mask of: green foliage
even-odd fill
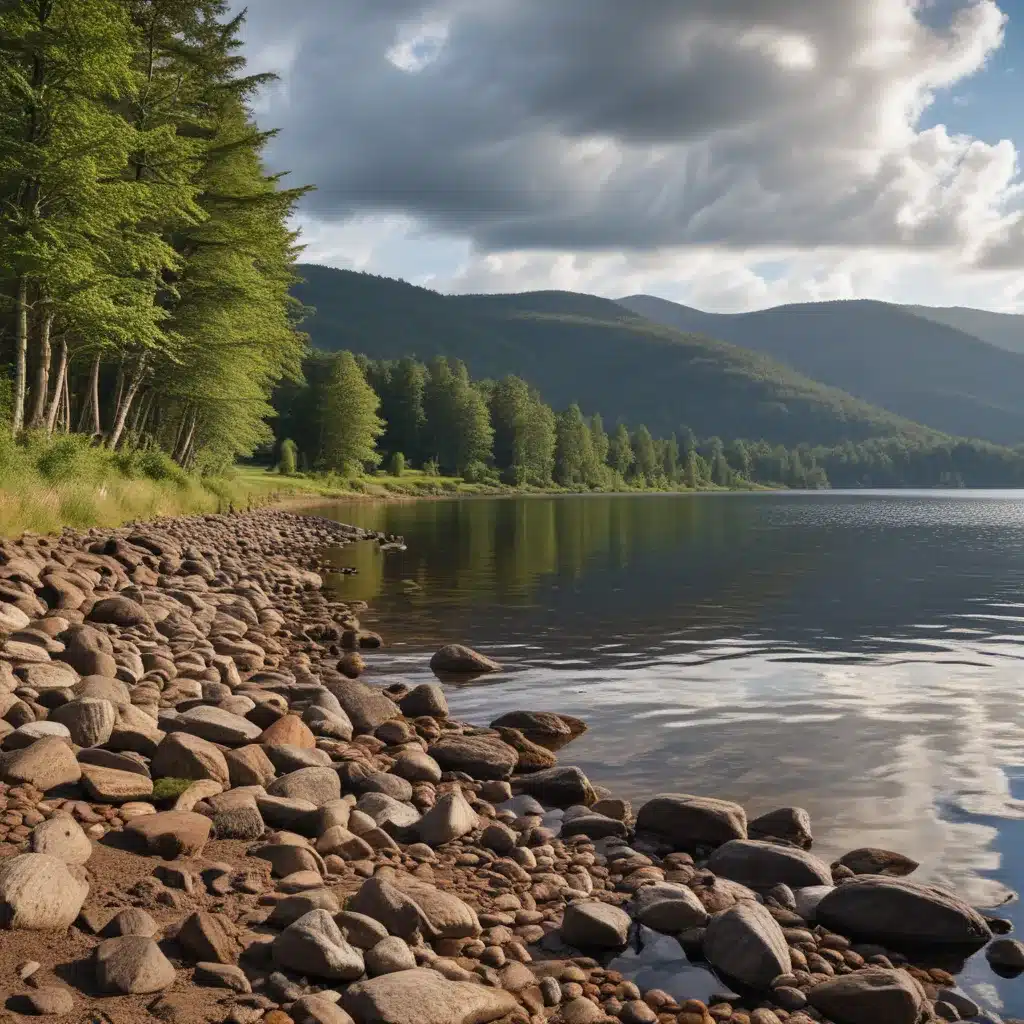
[[[389,475],[399,478],[403,476],[406,466],[404,454],[400,451],[396,451],[391,456],[388,462],[387,469]]]
[[[0,6],[0,276],[0,335],[14,337],[13,385],[5,381],[11,402],[0,402],[13,431],[100,433],[109,449],[163,450],[142,471],[132,451],[125,451],[121,471],[181,479],[165,462],[202,472],[222,469],[271,440],[269,394],[282,378],[299,376],[304,337],[295,328],[303,312],[291,295],[297,238],[287,224],[303,189],[285,189],[262,166],[261,152],[269,136],[255,127],[247,102],[267,76],[247,76],[239,53],[241,17],[229,17],[227,0],[14,0]],[[75,449],[59,446],[45,457],[46,474],[64,474]]]
[[[377,414],[379,400],[351,352],[341,352],[334,359],[332,371],[322,395],[323,441],[319,463],[327,470],[338,472],[346,476],[358,476],[366,466],[376,466],[381,459],[376,447],[377,438],[383,433],[384,426]]]
[[[172,777],[162,777],[154,780],[152,797],[155,802],[169,801],[178,797],[194,784],[195,780],[191,779]]]
[[[298,450],[297,446],[293,440],[289,438],[281,441],[278,469],[279,473],[288,476],[293,475],[297,472],[298,460]]]

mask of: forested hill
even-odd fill
[[[711,336],[774,358],[819,381],[844,390],[857,397],[948,434],[981,438],[1003,444],[1024,443],[1024,355],[1005,350],[965,331],[897,305],[865,300],[788,305],[744,314],[711,314],[649,295],[634,295],[619,301],[625,309],[672,328]],[[987,318],[960,317],[960,324],[988,322]]]
[[[610,423],[646,424],[656,435],[667,435],[685,424],[700,436],[763,438],[788,445],[806,441],[824,444],[894,435],[923,438],[932,433],[917,424],[821,384],[761,354],[661,326],[632,313],[610,300],[572,293],[551,292],[481,296],[444,296],[406,283],[365,274],[303,264],[297,269],[305,280],[294,294],[317,311],[303,325],[314,347],[328,351],[349,350],[380,360],[412,355],[424,360],[440,354],[464,360],[474,378],[497,378],[514,373],[537,387],[546,402],[560,409],[574,402]]]

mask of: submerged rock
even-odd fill
[[[449,644],[439,649],[432,657],[430,663],[431,669],[438,673],[479,674],[500,671],[502,666],[495,661],[466,646],[458,644]]]

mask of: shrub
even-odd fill
[[[423,465],[423,472],[425,476],[432,477],[436,477],[440,475],[439,470],[439,465],[436,459],[429,459]]]
[[[283,475],[290,476],[296,474],[298,463],[298,451],[296,443],[290,439],[285,439],[281,444],[280,457],[278,468],[279,473]]]
[[[195,780],[175,777],[164,777],[154,780],[152,796],[154,801],[164,801],[175,799],[188,789]]]
[[[141,453],[139,457],[139,462],[142,472],[147,478],[157,481],[170,481],[182,487],[189,483],[189,477],[185,470],[174,461],[167,453],[160,449],[154,448]]]
[[[48,442],[31,440],[29,444],[30,450],[36,451],[35,463],[37,471],[50,482],[76,481],[80,482],[95,477],[102,457],[97,449],[91,448],[89,439],[81,435],[67,435]]]
[[[389,474],[395,477],[401,477],[405,469],[405,458],[403,452],[394,452],[390,458],[387,469]]]

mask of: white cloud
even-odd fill
[[[275,53],[289,56],[284,88],[264,97],[264,117],[284,129],[271,152],[273,161],[320,186],[304,213],[316,226],[314,247],[359,265],[456,288],[568,287],[614,295],[642,289],[735,309],[798,298],[863,295],[919,300],[921,290],[975,296],[983,305],[1016,306],[1020,298],[1010,278],[1024,259],[1016,148],[1008,140],[993,144],[918,123],[938,92],[955,88],[982,68],[1002,40],[1006,18],[994,0],[960,0],[947,23],[935,25],[917,0],[631,0],[398,0],[370,6],[358,0],[307,0],[299,6],[251,0],[249,48],[260,67]],[[404,230],[418,237],[405,257],[394,260]],[[782,260],[788,272],[762,276],[757,267]]]

